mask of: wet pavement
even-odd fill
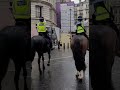
[[[116,57],[114,62],[112,74],[113,85],[115,89],[116,90],[120,90],[120,58],[118,57]]]
[[[8,67],[8,70],[2,82],[2,90],[17,90],[15,89],[14,78],[15,72],[14,63],[11,61],[13,60],[11,60]],[[30,62],[27,62],[27,85],[29,90],[31,90],[31,75]],[[24,90],[24,82],[23,73],[21,69],[21,73],[19,79],[19,88],[20,90]]]
[[[29,90],[89,90],[89,72],[88,74],[89,68],[89,52],[87,52],[86,57],[87,69],[85,73],[85,77],[82,83],[77,81],[75,76],[76,72],[75,64],[74,63],[74,59],[72,57],[72,53],[70,49],[62,50],[54,49],[51,53],[51,65],[49,68],[47,65],[48,56],[49,55],[45,54],[45,65],[46,69],[44,73],[45,74],[40,75],[38,69],[37,58],[38,60],[37,53],[34,60],[32,64],[32,72],[30,69],[30,64],[28,61],[27,68],[28,74],[27,79],[27,83]],[[14,65],[12,61],[9,64],[8,71],[3,81],[2,82],[2,90],[15,90],[14,81]],[[113,77],[112,75],[113,80],[113,84],[115,88],[115,90],[120,90],[120,58],[116,57],[115,60],[113,68]],[[20,80],[20,86],[19,84],[20,90],[23,90],[24,83],[22,73],[21,71]]]
[[[37,59],[37,55],[32,64],[33,68],[31,76],[32,76],[32,90],[89,90],[89,77],[88,70],[89,68],[87,68],[86,72],[85,73],[85,77],[82,83],[81,83],[77,81],[75,76],[76,72],[75,64],[74,63],[74,59],[72,58],[72,54],[71,50],[67,49],[64,51],[65,50],[60,50],[60,51],[56,49],[57,50],[52,51],[51,60],[51,65],[50,67],[46,66],[48,65],[46,64],[48,59],[47,54],[45,54],[45,61],[46,59],[45,63],[46,69],[43,75],[40,75],[38,69]],[[88,64],[89,63],[88,60],[89,56],[87,51],[86,59],[87,67],[88,67],[89,67]]]

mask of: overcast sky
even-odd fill
[[[70,0],[73,1],[76,3],[79,3],[79,0]],[[85,0],[80,0],[83,1]]]

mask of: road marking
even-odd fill
[[[49,59],[52,61],[56,60],[69,58],[73,57],[74,56],[69,56],[65,57],[57,58]],[[36,60],[38,57],[35,57]],[[49,60],[44,60],[47,61]]]
[[[56,58],[50,60],[57,60],[62,59],[71,58],[73,56],[68,56],[66,57]]]

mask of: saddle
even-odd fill
[[[50,47],[50,40],[47,38],[42,34],[39,36],[41,36],[45,39],[47,47]]]

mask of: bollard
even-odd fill
[[[60,43],[58,43],[58,49],[60,49]]]
[[[69,50],[69,43],[67,43],[67,47]]]
[[[63,43],[63,49],[65,49],[65,43]]]

